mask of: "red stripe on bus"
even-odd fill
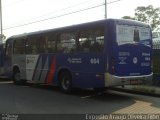
[[[56,61],[55,57],[53,57],[52,62],[50,68],[48,72],[47,78],[47,82],[48,84],[52,84],[53,83],[53,79],[56,69]]]

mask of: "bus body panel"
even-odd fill
[[[152,64],[151,62],[152,60],[152,49],[151,30],[149,26],[138,22],[132,21],[127,21],[124,20],[120,21],[112,21],[110,22],[114,23],[112,31],[115,31],[114,36],[110,35],[112,42],[112,47],[110,47],[109,58],[109,72],[105,74],[105,84],[106,86],[110,86],[129,84],[138,84],[151,83],[153,73],[151,68]],[[135,30],[139,32],[135,36]],[[138,39],[138,42],[133,40]]]
[[[147,47],[149,46],[145,46],[140,44],[134,44],[136,45],[132,44],[134,45],[128,45],[120,46],[117,52],[118,53],[117,56],[118,59],[116,59],[117,63],[116,70],[117,68],[117,72],[116,75],[121,76],[132,76],[147,75],[151,73],[152,72],[151,67],[150,67],[152,63],[151,62],[151,55],[152,57],[151,53],[150,48]]]
[[[67,69],[68,67],[71,72],[73,77],[73,86],[78,87],[86,87],[84,88],[91,87],[103,87],[105,86],[104,83],[105,64],[105,62],[104,55],[100,54],[92,54],[84,53],[80,53],[78,54],[68,55],[60,54],[62,55],[57,55],[57,67],[66,66]]]
[[[18,66],[20,70],[22,78],[31,81],[35,83],[42,83],[58,85],[59,84],[58,77],[57,79],[58,74],[61,69],[66,69],[70,71],[72,75],[73,80],[72,81],[73,86],[83,88],[101,87],[105,87],[104,79],[105,67],[102,67],[105,65],[105,61],[104,56],[100,55],[96,54],[98,55],[93,54],[93,55],[88,54],[88,55],[82,53],[81,55],[61,54],[57,55],[53,54],[49,54],[31,55],[22,56],[20,55],[15,55],[15,57],[13,57],[13,64],[14,66],[18,65],[15,63],[19,63]],[[27,60],[25,61],[22,60]],[[86,67],[83,66],[88,66]]]

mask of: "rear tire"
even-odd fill
[[[72,79],[71,74],[67,71],[62,71],[59,76],[60,86],[61,90],[65,93],[71,93],[72,91]]]
[[[18,85],[22,85],[26,83],[26,81],[21,79],[21,77],[19,69],[15,68],[17,69],[14,69],[13,74],[13,78],[14,84]]]

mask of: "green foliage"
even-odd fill
[[[147,23],[151,25],[152,29],[153,30],[158,27],[159,24],[160,26],[160,8],[155,8],[151,5],[150,5],[146,7],[142,6],[140,6],[135,9],[135,14],[134,18],[133,18],[129,16],[124,16],[123,19],[132,19],[140,21]]]
[[[155,8],[151,5],[150,5],[146,7],[140,6],[142,7],[137,7],[135,11],[135,18],[136,20],[144,22],[150,24],[153,30],[159,25],[160,25],[160,8]]]
[[[147,93],[155,93],[156,91],[156,89],[154,87],[142,85],[139,85],[135,86],[131,89],[133,90]]]
[[[2,38],[2,40],[6,39],[6,37],[3,33],[2,37],[0,33],[0,38]]]
[[[135,18],[129,16],[125,16],[121,18],[126,19],[136,20],[135,19]]]

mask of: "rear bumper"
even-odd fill
[[[130,85],[135,84],[133,85],[137,84],[135,85],[142,84],[152,84],[152,80],[153,74],[152,72],[150,75],[134,76],[127,76],[121,77],[109,74],[110,73],[106,73],[105,76],[105,87],[116,86],[126,85]]]

